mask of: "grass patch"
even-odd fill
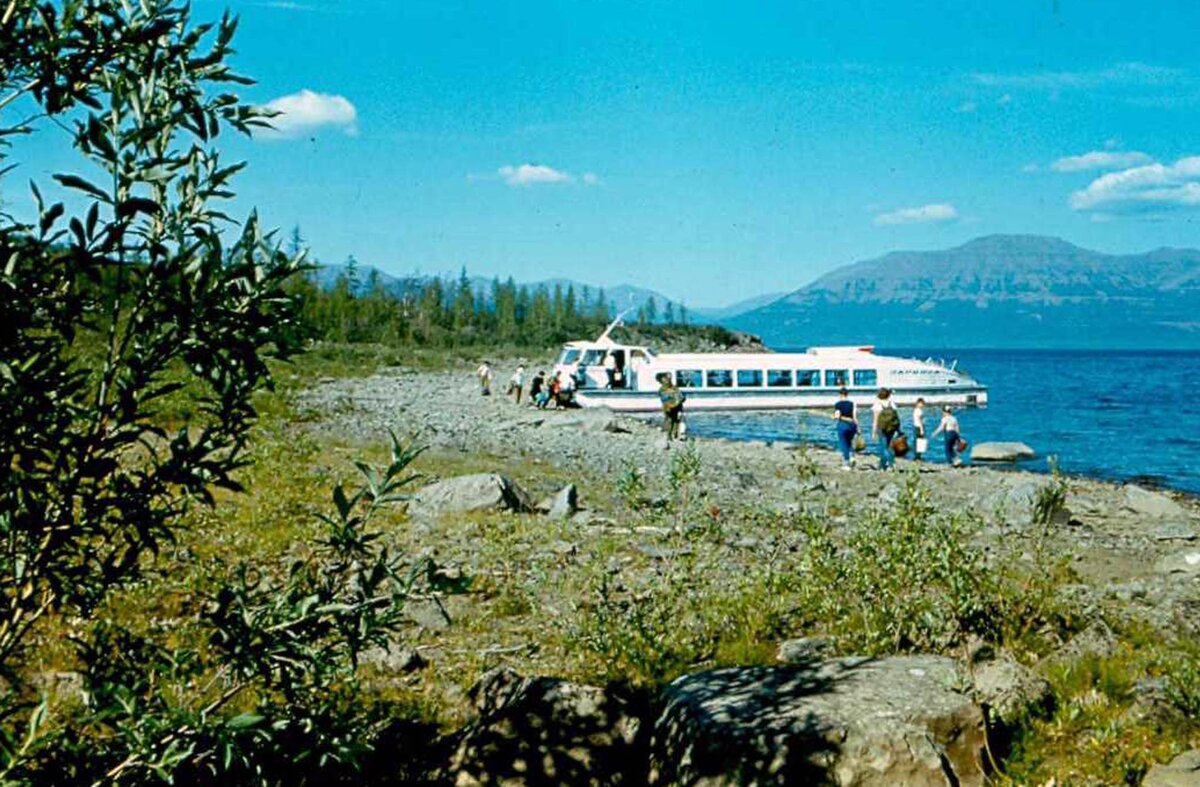
[[[1195,681],[1200,650],[1193,641],[1142,638],[1136,631],[1127,629],[1113,652],[1105,654],[1085,654],[1046,670],[1056,698],[1056,710],[1049,718],[1031,721],[1018,735],[1000,781],[1003,785],[1042,784],[1055,777],[1063,783],[1137,785],[1153,764],[1168,761],[1183,751],[1200,746],[1200,718],[1195,711],[1200,695],[1200,686]]]

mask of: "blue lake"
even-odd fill
[[[1022,441],[1037,450],[1039,459],[1021,464],[1025,468],[1047,470],[1047,459],[1053,455],[1064,472],[1116,480],[1132,480],[1200,494],[1200,393],[1189,388],[1200,372],[1200,352],[1151,351],[971,350],[954,351],[879,350],[883,354],[919,357],[957,358],[959,366],[989,387],[989,406],[984,409],[963,408],[958,414],[964,437],[972,443],[992,441]],[[834,446],[833,425],[823,413],[772,412],[750,413],[692,413],[687,416],[689,432],[699,436],[770,440],[808,440]],[[942,461],[940,438],[931,442],[929,456]],[[929,432],[938,422],[936,408],[930,408],[925,418]],[[902,413],[906,431],[910,431],[909,412]]]

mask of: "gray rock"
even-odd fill
[[[633,785],[644,783],[645,757],[639,732],[643,724],[627,703],[604,689],[548,678],[523,678],[506,669],[488,673],[471,693],[482,716],[457,734],[453,752],[437,782],[462,786],[501,784],[508,786],[565,784],[576,785]]]
[[[1156,565],[1157,572],[1167,574],[1182,574],[1192,576],[1200,575],[1200,550],[1189,550],[1189,551],[1177,553],[1163,557]]]
[[[611,433],[631,433],[633,424],[614,418],[605,422],[602,427],[603,431]]]
[[[776,655],[776,660],[781,663],[788,664],[810,664],[829,655],[833,649],[833,642],[829,637],[815,636],[785,640],[779,644]]]
[[[955,686],[966,685],[965,677],[950,658],[911,655],[872,661],[864,659],[825,662],[817,668],[775,667],[722,669],[679,678],[663,692],[664,709],[655,723],[652,741],[650,784],[719,787],[748,784],[806,785],[825,784],[879,787],[886,785],[982,785],[978,759],[984,745],[984,721],[980,708]]]
[[[878,500],[885,505],[893,505],[898,501],[901,493],[900,487],[894,483],[888,483],[878,494]]]
[[[1035,458],[1037,453],[1029,446],[1020,442],[986,442],[976,444],[971,450],[971,461],[992,462],[1012,462]]]
[[[507,511],[528,512],[533,510],[529,496],[511,479],[496,473],[483,473],[445,479],[421,489],[409,504],[410,515],[436,516],[447,513],[459,513],[483,511]]]
[[[991,511],[1002,511],[1004,515],[1004,522],[1012,524],[1027,524],[1032,520],[1033,506],[1037,494],[1038,486],[1034,481],[1021,481],[1012,486],[1000,485],[1000,488],[985,498],[983,506]]]
[[[389,642],[386,647],[374,647],[362,653],[361,660],[363,664],[374,666],[383,671],[388,672],[407,673],[422,669],[429,664],[415,649],[402,646],[394,642]]]
[[[452,624],[449,614],[437,598],[409,600],[405,603],[403,611],[405,616],[409,621],[426,629],[433,630],[444,630]]]
[[[1101,620],[1096,620],[1083,630],[1072,638],[1054,653],[1047,657],[1047,661],[1056,662],[1068,661],[1089,656],[1106,657],[1113,654],[1117,646],[1117,637],[1108,625]]]
[[[651,544],[640,544],[635,548],[642,554],[653,559],[668,559],[692,554],[692,549],[688,547],[673,548],[660,546]]]
[[[565,486],[556,493],[542,500],[537,506],[537,510],[553,519],[563,519],[573,516],[578,510],[576,485],[572,483]]]
[[[1200,787],[1200,750],[1192,750],[1179,755],[1167,765],[1156,765],[1150,768],[1142,782],[1142,787]]]
[[[1182,522],[1173,522],[1163,525],[1155,530],[1153,536],[1155,540],[1162,541],[1192,541],[1197,539],[1198,535],[1197,531],[1189,524]]]
[[[1009,727],[1014,727],[1028,716],[1039,716],[1053,709],[1054,697],[1052,687],[1047,680],[1009,657],[1002,657],[976,665],[971,674],[977,701],[986,705],[995,720]]]
[[[1149,517],[1162,518],[1186,519],[1186,511],[1183,506],[1164,494],[1148,490],[1133,484],[1125,485],[1125,496],[1123,507],[1138,514]]]

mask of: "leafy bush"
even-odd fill
[[[1052,458],[1050,462],[1051,478],[1049,482],[1038,487],[1036,491],[1033,503],[1033,523],[1040,526],[1045,527],[1056,522],[1063,513],[1067,511],[1066,502],[1070,489],[1069,482],[1062,473],[1056,461]]]
[[[27,107],[29,119],[0,127],[0,150],[12,134],[37,133],[45,118],[70,131],[87,176],[64,172],[53,176],[71,199],[50,202],[32,185],[38,216],[30,225],[0,213],[0,467],[0,671],[7,680],[0,721],[0,780],[50,783],[325,782],[346,778],[362,757],[376,721],[356,690],[355,669],[362,650],[389,637],[417,578],[369,532],[370,519],[414,478],[406,469],[418,452],[393,441],[392,460],[383,469],[360,465],[364,483],[352,493],[336,486],[322,540],[279,571],[243,564],[206,600],[192,601],[206,635],[198,641],[92,619],[108,596],[142,578],[160,549],[174,540],[190,507],[215,503],[216,489],[238,491],[260,391],[272,385],[267,358],[291,356],[303,338],[288,285],[304,265],[283,251],[252,214],[240,227],[219,209],[241,164],[224,164],[215,143],[222,131],[248,133],[267,118],[226,89],[249,82],[228,67],[235,21],[193,25],[188,6],[164,0],[43,3],[9,0],[0,25],[0,106]],[[85,691],[72,701],[38,703],[25,679],[31,638],[53,618],[74,635]]]
[[[936,510],[915,475],[910,475],[895,504],[865,512],[860,521],[840,532],[816,517],[802,515],[798,524],[809,541],[799,570],[792,582],[802,620],[836,638],[843,648],[873,654],[913,650],[947,650],[971,633],[997,643],[1047,623],[1061,627],[1063,614],[1054,589],[1060,576],[1037,568],[1027,574],[1017,574],[990,561],[986,552],[974,542],[979,523],[963,514]]]
[[[334,783],[350,779],[389,719],[361,695],[356,675],[360,657],[368,647],[385,645],[401,626],[404,600],[425,590],[428,560],[411,565],[382,546],[378,534],[370,531],[371,520],[391,503],[404,497],[403,489],[416,478],[407,468],[420,452],[393,439],[391,462],[378,469],[361,463],[362,484],[349,493],[339,484],[333,490],[331,512],[320,515],[325,535],[307,553],[293,557],[281,577],[242,562],[200,616],[204,638],[192,645],[173,644],[99,620],[78,646],[84,677],[83,706],[56,732],[47,734],[8,763],[8,777],[37,782],[48,776],[73,783],[105,782],[131,784],[162,780],[180,783]]]

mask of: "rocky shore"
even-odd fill
[[[691,440],[695,493],[704,503],[683,518],[632,519],[622,514],[631,496],[648,511],[670,507],[665,486],[636,480],[662,478],[683,448],[667,447],[655,423],[602,411],[529,409],[498,393],[484,398],[469,373],[386,369],[363,379],[325,379],[301,395],[300,406],[318,414],[304,427],[319,435],[355,445],[379,441],[389,428],[429,446],[433,466],[455,469],[432,477],[409,507],[408,548],[425,548],[448,577],[490,575],[495,591],[484,600],[447,597],[431,609],[414,608],[417,650],[381,663],[403,675],[432,661],[434,673],[481,676],[461,732],[442,741],[441,775],[458,784],[515,783],[802,784],[814,774],[833,784],[983,784],[990,737],[1014,720],[1045,702],[1047,687],[1036,666],[981,647],[953,658],[932,654],[864,660],[823,652],[821,642],[805,639],[767,643],[782,665],[706,670],[703,661],[651,699],[569,680],[579,665],[563,663],[552,642],[581,606],[582,578],[617,574],[631,593],[668,580],[675,563],[687,560],[732,581],[774,553],[803,549],[786,530],[761,527],[762,518],[815,511],[838,527],[852,527],[856,513],[893,507],[914,475],[936,509],[975,517],[982,548],[1033,563],[1035,546],[1066,557],[1073,581],[1062,589],[1083,630],[1049,656],[1116,647],[1101,617],[1136,621],[1173,637],[1200,639],[1200,507],[1196,500],[1169,492],[1072,477],[1062,488],[1065,495],[1041,522],[1049,477],[1019,470],[901,463],[897,472],[880,472],[870,456],[846,473],[833,450],[800,444]],[[466,658],[447,638],[460,629],[477,644]],[[512,615],[496,604],[509,602],[506,587],[520,587],[524,604]],[[499,563],[479,556],[484,541],[503,551]],[[720,533],[695,543],[695,534],[715,521]]]

